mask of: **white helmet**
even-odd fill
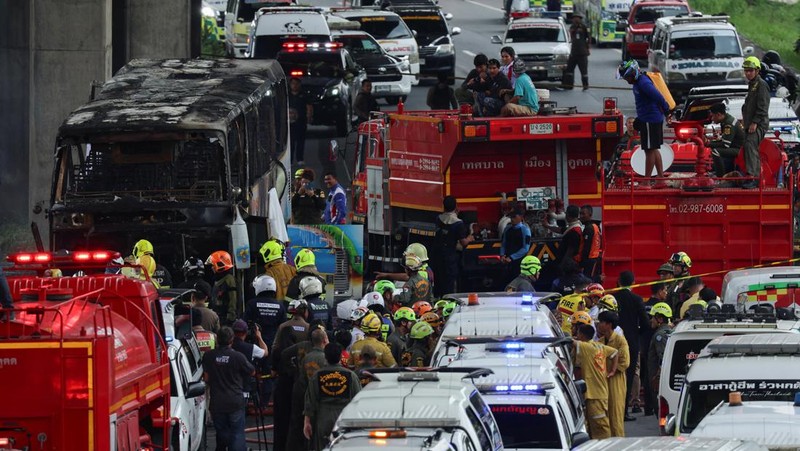
[[[256,295],[266,291],[270,291],[277,292],[277,285],[275,279],[267,274],[257,276],[252,283]]]
[[[305,298],[315,295],[321,295],[323,292],[323,288],[322,284],[318,278],[314,276],[306,276],[300,280],[299,285],[299,289],[302,297]]]
[[[346,320],[350,320],[352,311],[357,307],[358,301],[354,299],[350,299],[341,302],[337,304],[336,309],[336,314],[339,319]]]
[[[366,301],[366,306],[368,307],[372,305],[378,304],[385,307],[383,296],[379,293],[374,291],[368,293],[363,297],[362,301]]]

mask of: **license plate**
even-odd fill
[[[529,125],[530,134],[549,134],[553,133],[553,123],[536,123]]]
[[[420,58],[419,60],[419,64],[422,65],[423,65],[427,62],[426,61],[424,58]]]
[[[374,89],[376,92],[387,92],[391,90],[391,87],[387,85],[376,85],[375,84]]]

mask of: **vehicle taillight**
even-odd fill
[[[663,397],[659,396],[659,425],[661,430],[662,436],[664,433],[664,429],[666,425],[666,418],[669,412],[669,406],[667,400]]]
[[[685,141],[689,139],[693,136],[699,135],[698,127],[679,127],[675,129],[675,133],[676,137],[680,140]]]
[[[300,70],[293,70],[289,72],[292,77],[301,77],[304,75],[304,71]]]
[[[52,259],[52,255],[48,253],[43,253],[20,253],[9,256],[8,260],[18,264],[43,263],[49,263]]]
[[[464,136],[469,138],[478,137],[483,137],[487,136],[488,127],[485,125],[468,125],[464,127]]]
[[[604,108],[603,109],[603,113],[606,114],[612,114],[616,111],[617,107],[617,98],[613,97],[605,97],[603,101]]]
[[[618,129],[616,120],[608,120],[604,121],[603,120],[594,122],[594,132],[598,134],[616,133]]]
[[[13,438],[7,437],[4,437],[0,438],[0,450],[7,449],[11,449],[15,442]]]

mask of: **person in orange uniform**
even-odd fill
[[[614,332],[619,323],[619,315],[612,311],[603,311],[598,315],[597,330],[599,342],[618,351],[618,363],[616,373],[608,379],[608,409],[611,437],[624,437],[624,419],[626,408],[626,370],[630,365],[630,356],[628,344],[623,334]]]
[[[589,434],[592,439],[602,439],[611,437],[611,433],[608,415],[608,401],[609,393],[607,379],[613,376],[617,371],[619,357],[617,349],[592,341],[595,332],[592,326],[582,324],[578,328],[578,340],[572,342],[573,359],[581,368],[586,387],[585,397],[586,405],[586,417],[588,422]],[[607,365],[609,359],[612,364]]]

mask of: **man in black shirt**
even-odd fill
[[[454,196],[446,196],[443,201],[444,213],[440,214],[436,221],[437,227],[437,241],[441,244],[442,273],[441,283],[436,285],[437,291],[437,296],[456,292],[456,283],[460,274],[461,257],[464,246],[473,241],[472,235],[468,233],[467,225],[458,216],[457,203]]]
[[[305,136],[308,123],[312,121],[313,112],[313,108],[302,89],[300,78],[292,77],[289,83],[289,94],[288,98],[291,148],[290,152],[292,160],[300,165],[304,164],[304,158]]]
[[[222,327],[218,335],[219,347],[204,354],[202,361],[204,373],[204,378],[209,385],[210,393],[210,411],[216,432],[217,449],[227,449],[231,451],[246,451],[245,432],[245,412],[246,400],[244,394],[244,384],[255,372],[254,367],[243,354],[232,349],[234,334],[232,329],[228,327]]]
[[[645,329],[649,328],[649,319],[645,311],[644,304],[642,298],[631,291],[629,287],[635,283],[634,274],[630,271],[623,271],[620,275],[618,281],[618,287],[623,288],[613,294],[618,303],[620,322],[620,326],[628,343],[630,354],[630,360],[631,364],[626,371],[627,375],[626,382],[626,399],[630,399],[631,386],[634,380],[636,367],[635,362],[639,359],[640,343],[640,336]],[[626,420],[630,420],[630,418],[626,412]]]
[[[361,89],[355,100],[353,110],[358,119],[359,124],[368,120],[372,111],[380,111],[380,108],[376,100],[372,94],[372,82],[368,79],[364,79],[361,85]]]

